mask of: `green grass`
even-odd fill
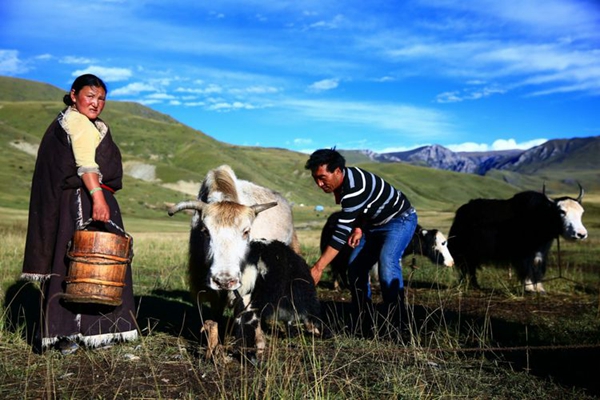
[[[585,221],[590,231],[590,240],[579,244],[564,243],[562,278],[545,283],[550,294],[544,298],[524,297],[516,281],[507,278],[508,270],[486,267],[481,271],[480,282],[486,288],[482,293],[457,287],[454,270],[433,265],[421,258],[415,271],[405,266],[404,271],[415,321],[420,321],[400,343],[383,338],[361,339],[348,332],[336,329],[334,339],[325,341],[307,336],[291,338],[270,334],[263,364],[257,367],[222,355],[211,362],[204,360],[204,348],[200,341],[198,310],[187,296],[186,260],[189,219],[125,217],[127,231],[134,237],[134,291],[139,303],[137,314],[141,338],[136,342],[95,350],[84,350],[66,358],[51,350],[40,355],[32,352],[25,339],[32,327],[24,326],[28,309],[18,309],[16,319],[14,305],[21,300],[15,290],[32,295],[36,285],[21,286],[17,284],[23,252],[26,215],[20,210],[2,209],[0,257],[0,299],[15,299],[2,308],[0,330],[0,398],[218,398],[237,399],[262,398],[405,398],[426,399],[465,398],[529,399],[548,398],[582,399],[589,398],[583,390],[554,382],[561,376],[545,380],[513,366],[509,353],[491,349],[514,346],[534,349],[538,346],[597,346],[599,333],[597,260],[600,228],[600,207],[591,202]],[[313,263],[319,255],[316,244],[325,215],[306,207],[294,210],[306,260]],[[321,287],[318,293],[325,305],[331,298],[350,297]],[[426,226],[446,219],[431,211],[421,217]],[[553,312],[574,303],[578,312],[571,315]],[[547,277],[555,277],[560,272],[553,257]],[[514,313],[515,307],[532,311]],[[530,349],[532,364],[537,353]]]

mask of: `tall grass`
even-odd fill
[[[15,308],[5,302],[22,300],[14,292],[21,267],[25,230],[24,220],[17,218],[0,226],[3,241],[0,245],[0,275],[3,304],[0,331],[0,398],[54,398],[253,399],[257,398],[324,399],[358,398],[363,399],[400,398],[430,399],[447,398],[587,398],[584,390],[564,387],[527,373],[512,371],[508,363],[486,351],[497,345],[493,309],[499,304],[519,302],[527,305],[517,284],[509,279],[507,270],[484,268],[479,280],[490,289],[475,295],[484,312],[476,321],[469,317],[471,311],[460,307],[473,307],[472,292],[456,286],[454,270],[438,267],[421,258],[416,270],[404,267],[411,313],[407,332],[401,333],[393,326],[384,327],[393,336],[357,337],[344,320],[349,293],[335,293],[321,287],[319,294],[328,311],[326,320],[333,330],[333,339],[325,340],[308,335],[289,336],[275,330],[268,337],[268,346],[261,364],[254,365],[243,358],[232,358],[226,351],[208,362],[204,357],[205,350],[200,330],[200,311],[187,295],[186,259],[187,255],[187,221],[162,227],[163,232],[151,232],[146,221],[125,221],[134,239],[134,291],[138,303],[137,316],[141,336],[138,341],[95,350],[81,350],[67,358],[54,351],[35,354],[28,343],[30,327],[25,326],[27,319],[9,315]],[[575,281],[593,285],[593,258],[599,243],[592,237],[590,247],[565,244],[563,276],[569,279],[549,281],[545,288],[564,302],[569,296],[581,298],[587,292]],[[299,230],[305,256],[310,265],[318,256],[318,237],[322,220],[306,218]],[[575,335],[585,336],[599,331],[586,312],[581,314],[587,322]],[[558,273],[557,266],[552,266],[548,276]],[[480,353],[464,351],[466,348],[481,349]],[[231,344],[229,338],[223,343],[227,351]],[[586,301],[598,296],[592,290]]]

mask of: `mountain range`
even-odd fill
[[[477,152],[454,152],[440,145],[423,146],[409,151],[384,153],[377,153],[367,150],[359,151],[370,160],[387,163],[401,162],[438,169],[457,172],[485,175],[491,170],[500,170],[531,174],[564,164],[569,164],[570,168],[580,169],[597,168],[600,154],[600,136],[593,137],[550,140],[538,146],[525,150],[512,150]],[[581,158],[582,153],[585,157]]]

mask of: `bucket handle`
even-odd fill
[[[131,239],[132,239],[131,235],[127,233],[124,229],[119,226],[110,219],[109,219],[107,223],[111,225],[122,233],[127,237]],[[94,221],[92,218],[90,218],[82,224],[79,229],[80,230],[84,230],[88,225]]]
[[[110,219],[109,218],[108,223],[124,234],[124,236],[130,239],[129,243],[130,251],[129,258],[130,262],[132,260],[134,255],[133,252],[133,240],[132,236],[119,226]],[[81,225],[78,229],[79,230],[84,230],[90,223],[94,221],[93,218],[90,218],[82,224]],[[70,248],[72,244],[71,241],[68,244],[68,248]]]

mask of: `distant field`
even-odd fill
[[[205,362],[198,310],[189,298],[186,267],[189,215],[171,218],[159,212],[156,218],[125,217],[126,230],[134,236],[134,292],[139,305],[136,311],[141,337],[138,342],[95,351],[82,350],[69,358],[52,351],[39,355],[33,354],[27,342],[34,322],[26,317],[34,310],[24,296],[36,296],[35,285],[22,285],[17,282],[21,267],[27,215],[25,211],[0,208],[0,297],[3,301],[0,324],[0,397],[7,398],[304,398],[311,392],[314,398],[412,398],[447,398],[449,393],[458,398],[517,398],[521,399],[558,398],[573,400],[592,399],[590,393],[600,395],[600,389],[592,375],[573,374],[576,365],[593,365],[600,353],[599,289],[600,229],[600,195],[590,194],[585,197],[586,213],[583,218],[591,237],[582,243],[562,243],[562,267],[557,267],[556,249],[552,250],[545,297],[528,297],[504,269],[485,267],[479,276],[485,291],[464,290],[457,287],[455,271],[420,260],[418,269],[403,268],[416,328],[400,342],[383,338],[363,339],[343,329],[349,324],[344,313],[349,297],[348,291],[337,292],[328,288],[328,271],[318,293],[336,335],[329,341],[301,337],[293,338],[270,336],[266,362],[258,370],[236,360]],[[317,259],[320,230],[328,214],[337,208],[329,206],[321,213],[312,208],[296,206],[294,215],[304,255],[309,264]],[[424,226],[440,227],[447,232],[453,213],[421,210],[420,221]]]

